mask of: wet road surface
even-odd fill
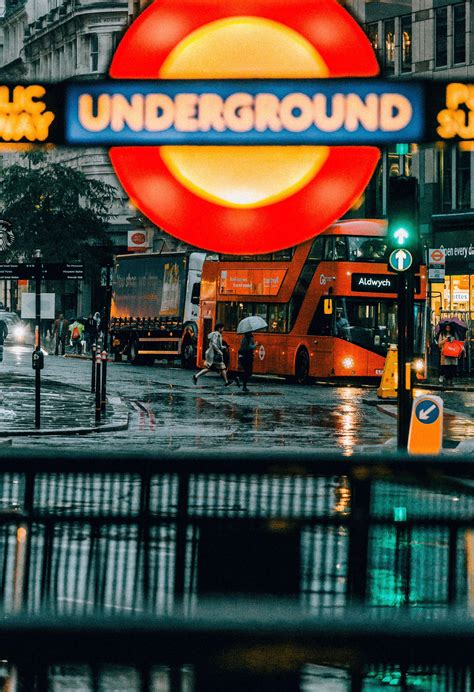
[[[114,448],[129,451],[139,448],[201,448],[218,447],[233,448],[251,445],[260,448],[281,447],[326,449],[350,455],[361,446],[382,445],[396,435],[396,421],[364,401],[375,396],[375,387],[355,386],[294,385],[277,378],[259,378],[252,381],[250,394],[244,394],[234,385],[225,389],[218,375],[210,374],[201,378],[196,387],[192,381],[191,372],[167,365],[134,367],[126,363],[110,363],[108,369],[108,394],[121,398],[130,412],[129,430],[112,433]],[[87,409],[92,420],[94,402],[90,392],[91,361],[49,356],[42,374],[44,382],[51,380],[60,383],[55,391],[54,385],[47,385],[43,394],[45,425],[52,426],[45,416],[63,415],[73,427],[88,418]],[[4,382],[3,428],[8,426],[8,415],[15,419],[15,382],[21,381],[21,400],[25,400],[30,378],[31,394],[29,409],[33,412],[34,382],[30,348],[8,348],[0,372],[0,382]],[[446,392],[442,395],[448,410],[445,437],[457,441],[474,437],[472,394],[464,392]],[[107,441],[94,434],[82,438],[64,436],[15,440],[15,445],[34,445],[61,446],[71,444],[86,449]]]

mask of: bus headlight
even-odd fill
[[[350,370],[354,368],[355,362],[353,358],[348,356],[342,359],[342,366],[346,369]]]
[[[413,365],[415,372],[420,373],[424,371],[425,365],[425,364],[423,359],[420,358],[415,360]]]

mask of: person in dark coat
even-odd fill
[[[63,314],[60,314],[58,318],[55,321],[53,331],[53,339],[55,339],[55,355],[58,355],[60,349],[61,351],[61,355],[64,355],[65,351],[65,347],[66,341],[69,335],[69,322],[65,319]]]
[[[238,354],[238,358],[239,366],[243,373],[242,377],[243,385],[242,392],[249,392],[247,385],[253,373],[253,365],[254,353],[257,346],[254,340],[252,332],[248,332],[243,335]]]
[[[8,335],[8,327],[5,321],[4,320],[0,320],[0,362],[3,361],[4,342]]]
[[[85,328],[84,332],[86,344],[86,349],[88,352],[92,352],[92,347],[93,343],[97,340],[98,332],[98,328],[97,323],[91,312],[85,322]]]

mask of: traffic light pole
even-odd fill
[[[41,339],[41,294],[42,266],[41,253],[38,249],[35,254],[35,354],[37,362],[37,366],[35,369],[35,428],[40,430],[41,424],[41,371],[40,367]]]
[[[398,421],[397,440],[399,449],[407,449],[410,423],[413,400],[412,389],[412,370],[414,335],[414,275],[412,271],[398,273]]]

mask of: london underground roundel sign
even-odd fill
[[[213,251],[234,254],[267,253],[292,246],[314,237],[347,211],[361,195],[373,174],[380,152],[371,146],[254,145],[214,145],[208,144],[112,147],[109,154],[120,182],[136,206],[157,225],[187,243]],[[112,78],[142,80],[241,80],[257,80],[262,85],[258,111],[249,93],[236,93],[226,100],[226,112],[222,114],[222,101],[207,95],[206,110],[198,115],[192,99],[180,104],[179,116],[183,133],[193,131],[198,118],[201,131],[222,128],[226,117],[237,130],[245,125],[246,118],[253,118],[253,127],[282,128],[297,130],[303,118],[300,93],[287,98],[278,113],[272,97],[265,93],[265,81],[375,76],[379,68],[368,39],[354,20],[335,0],[238,0],[228,3],[218,0],[156,0],[130,27],[114,55],[110,72]],[[176,119],[178,96],[172,104]],[[157,106],[157,116],[166,116]]]

